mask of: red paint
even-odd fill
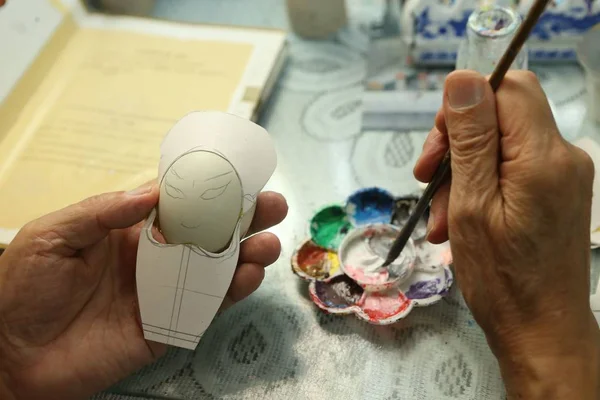
[[[405,311],[410,306],[410,300],[403,294],[401,292],[393,291],[392,293],[388,292],[384,293],[370,293],[361,300],[361,307],[371,321],[378,321],[388,319]]]
[[[316,294],[311,290],[310,289],[309,294],[313,302],[319,306],[321,308],[322,308],[326,310],[325,304],[324,306],[322,303]]]
[[[311,242],[307,242],[306,244],[301,247],[298,253],[297,259],[299,265],[310,264],[317,264],[321,261],[326,257],[327,251],[324,249]]]
[[[362,235],[365,238],[371,238],[375,236],[378,233],[376,229],[372,228],[368,228],[370,229],[365,230]]]
[[[326,277],[328,270],[327,266],[329,261],[327,256],[329,252],[325,249],[320,247],[311,241],[307,241],[298,251],[296,255],[296,264],[298,268],[308,275],[315,278],[322,278]]]

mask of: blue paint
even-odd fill
[[[451,273],[449,269],[445,268],[444,270],[445,274],[444,273],[445,277],[446,285],[448,289],[447,290],[453,285],[453,276],[451,276]]]
[[[414,283],[416,284],[411,285],[406,295],[410,299],[426,299],[434,296],[439,294],[439,290],[438,288],[440,284],[440,279],[433,280],[421,281]]]
[[[444,268],[445,281],[445,285],[446,285],[444,289],[438,293],[441,296],[446,296],[449,292],[453,284],[453,278],[448,268]]]
[[[390,223],[394,208],[395,201],[393,196],[388,192],[380,188],[373,187],[359,190],[354,193],[348,198],[345,209],[350,220],[357,226],[379,223]]]

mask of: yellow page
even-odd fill
[[[159,145],[164,135],[176,121],[191,111],[205,109],[226,111],[243,74],[253,49],[253,45],[176,39],[128,32],[79,29],[47,73],[46,77],[0,145],[0,229],[18,229],[31,220],[89,196],[109,191],[130,189],[156,176],[159,157]]]

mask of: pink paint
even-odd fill
[[[386,240],[390,238],[390,246],[397,233],[397,228],[387,224],[374,224],[353,230],[346,237],[341,244],[338,252],[344,273],[365,289],[376,291],[380,291],[394,286],[408,277],[412,272],[416,255],[414,244],[410,241],[405,248],[402,255],[387,268],[381,268],[387,253]]]
[[[362,284],[371,285],[378,285],[387,283],[389,279],[389,272],[385,269],[378,272],[367,274],[364,269],[356,268],[352,266],[346,265],[344,269],[347,275],[354,280]]]
[[[448,265],[452,264],[453,260],[452,254],[450,249],[447,249],[447,250],[443,252],[441,256],[442,258],[442,262],[444,265]]]
[[[419,241],[416,247],[418,256],[418,262],[421,268],[424,267],[434,266],[449,265],[452,263],[452,255],[448,244],[436,245],[431,244],[424,239]]]
[[[362,302],[361,307],[370,320],[373,321],[388,319],[405,311],[410,304],[410,300],[404,296],[400,291],[389,291],[387,292],[371,293],[364,297]]]
[[[378,235],[378,231],[372,228],[367,228],[369,229],[365,230],[362,236],[365,238],[369,238],[374,237],[377,233]]]

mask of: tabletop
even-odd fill
[[[308,221],[316,210],[326,204],[342,202],[353,190],[368,186],[381,186],[398,195],[414,193],[417,187],[412,170],[427,132],[361,132],[359,95],[366,62],[362,50],[342,33],[327,41],[303,41],[290,34],[290,60],[260,121],[274,138],[279,160],[278,168],[266,189],[279,191],[286,196],[290,210],[286,221],[271,230],[282,240],[282,253],[278,262],[268,268],[263,285],[257,292],[216,318],[194,352],[171,347],[166,356],[93,398],[98,399],[339,399],[429,399],[446,400],[469,399],[505,399],[505,394],[498,367],[481,330],[474,321],[456,287],[440,302],[432,306],[414,310],[407,319],[391,326],[372,326],[351,316],[338,317],[321,313],[309,299],[306,283],[293,275],[290,268],[290,258],[295,247],[308,236]],[[159,0],[154,13],[158,17],[176,20],[287,28],[285,2],[278,0],[212,0]],[[553,104],[561,130],[567,140],[574,140],[592,129],[581,124],[585,111],[583,75],[577,66],[535,68]],[[592,286],[594,292],[600,271],[600,257],[593,251]]]

